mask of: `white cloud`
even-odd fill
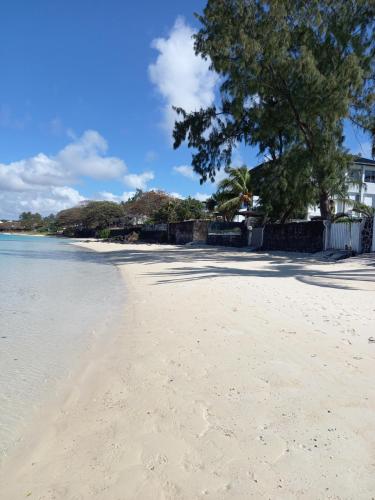
[[[154,173],[150,171],[147,171],[140,174],[129,174],[125,175],[123,179],[125,184],[129,187],[133,189],[138,189],[145,190],[147,187],[147,183],[152,180],[154,179]]]
[[[182,166],[175,166],[173,167],[173,171],[189,179],[194,180],[198,179],[198,177],[196,173],[194,171],[192,166],[184,165],[180,165]]]
[[[201,193],[197,192],[193,197],[193,198],[198,200],[202,202],[207,200],[207,199],[211,196],[205,193]]]
[[[22,191],[51,186],[62,186],[76,181],[78,177],[85,176],[96,179],[110,179],[119,178],[126,170],[125,163],[120,158],[104,156],[108,146],[106,141],[97,131],[88,130],[80,137],[66,146],[54,156],[49,156],[41,152],[35,156],[6,164],[0,164],[0,190]]]
[[[172,129],[177,116],[171,106],[181,107],[190,112],[211,105],[214,100],[215,85],[218,78],[216,74],[209,69],[210,62],[195,54],[193,37],[194,31],[182,18],[178,17],[167,38],[158,38],[152,41],[152,47],[160,53],[155,62],[149,66],[149,75],[152,82],[156,86],[164,101],[164,125],[170,133]]]
[[[120,195],[116,195],[110,192],[104,191],[99,193],[99,197],[101,200],[110,201],[116,202],[127,201],[135,195],[135,191],[124,192]]]
[[[82,177],[97,179],[120,179],[126,171],[126,165],[122,159],[105,155],[108,148],[106,140],[97,132],[93,130],[87,130],[80,137],[76,137],[55,155],[48,155],[41,153],[31,157],[5,164],[0,163],[0,218],[15,218],[23,210],[39,211],[44,214],[58,211],[78,203],[84,199],[77,190],[70,185],[82,180]]]
[[[62,187],[52,187],[47,190],[39,191],[0,191],[0,217],[8,219],[16,219],[22,211],[27,211],[38,212],[44,215],[51,213],[56,213],[61,210],[74,206],[85,199],[78,191],[68,186]]]
[[[170,193],[169,194],[169,195],[175,198],[181,199],[185,199],[185,197],[179,193],[177,192],[172,192]]]
[[[96,131],[92,130],[88,130],[78,139],[70,143],[57,154],[56,160],[61,165],[62,169],[76,175],[82,175],[97,179],[111,179],[118,178],[126,169],[125,163],[120,158],[105,156],[108,146],[106,140]]]

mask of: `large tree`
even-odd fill
[[[81,205],[64,210],[58,213],[56,217],[56,225],[60,228],[82,228],[100,229],[107,228],[113,223],[124,217],[124,210],[122,205],[114,202],[106,201],[87,201]]]
[[[115,202],[107,201],[90,201],[86,203],[83,209],[84,221],[84,226],[95,229],[101,229],[110,227],[114,223],[120,219],[124,216],[124,211],[123,207],[119,204]]]
[[[274,166],[285,170],[297,157],[300,162],[302,189],[307,192],[306,202],[313,197],[319,201],[322,217],[330,217],[330,198],[336,194],[336,187],[342,185],[351,158],[343,147],[343,127],[345,119],[351,119],[369,131],[373,122],[374,88],[371,84],[374,74],[374,31],[375,5],[373,0],[209,0],[202,16],[198,16],[202,27],[195,37],[195,52],[211,61],[213,70],[220,75],[220,104],[189,113],[177,107],[180,120],[174,126],[174,147],[178,147],[187,139],[189,147],[195,148],[192,164],[202,181],[213,180],[217,170],[231,162],[232,151],[239,143],[258,147],[260,153],[268,156]],[[278,175],[273,178],[273,189],[278,188]]]
[[[204,211],[205,208],[203,203],[193,198],[189,197],[185,199],[174,198],[164,205],[158,210],[154,212],[152,219],[156,222],[180,222],[186,220],[195,220],[203,218],[205,214]]]
[[[155,212],[159,210],[170,202],[175,200],[172,196],[164,192],[165,191],[155,190],[145,192],[138,189],[134,196],[127,201],[122,203],[125,214],[128,218],[151,218]]]

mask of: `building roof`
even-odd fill
[[[356,156],[354,159],[354,164],[358,165],[373,166],[375,167],[375,160],[361,157],[362,156]]]
[[[375,160],[359,156],[355,156],[354,159],[353,163],[356,165],[360,165],[371,166],[375,167]],[[263,167],[268,164],[272,162],[270,161],[266,161],[256,166],[251,169],[252,172],[258,171]]]

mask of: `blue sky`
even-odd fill
[[[16,217],[21,210],[40,211],[46,215],[89,198],[118,200],[127,198],[137,187],[162,189],[185,196],[192,195],[201,198],[215,190],[211,183],[201,186],[190,169],[191,153],[185,148],[173,151],[170,131],[174,120],[169,107],[174,104],[190,109],[210,104],[214,98],[215,76],[209,72],[207,64],[193,54],[191,34],[198,27],[193,11],[202,11],[205,2],[196,0],[175,0],[126,2],[118,0],[11,0],[0,3],[0,59],[2,68],[0,82],[0,218]],[[347,126],[347,145],[353,152],[368,156],[369,138]],[[245,162],[249,165],[257,164],[256,151],[243,150],[234,156],[235,163]]]

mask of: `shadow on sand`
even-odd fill
[[[235,250],[231,248],[215,247],[189,247],[165,246],[157,251],[152,245],[148,248],[131,245],[119,246],[119,250],[101,253],[77,247],[75,252],[69,244],[60,250],[43,251],[30,249],[20,251],[0,250],[0,255],[8,255],[46,260],[80,260],[89,261],[106,265],[122,265],[127,263],[152,264],[163,263],[167,264],[176,263],[178,267],[170,268],[161,273],[145,272],[158,280],[154,284],[180,283],[199,280],[228,277],[260,278],[292,278],[309,285],[350,290],[354,289],[375,291],[375,254],[363,256],[334,264],[330,262],[319,260],[312,254],[285,253],[277,252],[270,253],[252,252],[246,249]],[[242,266],[245,262],[250,264],[245,270]],[[262,267],[258,268],[257,263],[263,263]],[[332,270],[332,265],[338,268]],[[350,267],[345,264],[351,263]],[[314,269],[318,265],[319,269]]]

